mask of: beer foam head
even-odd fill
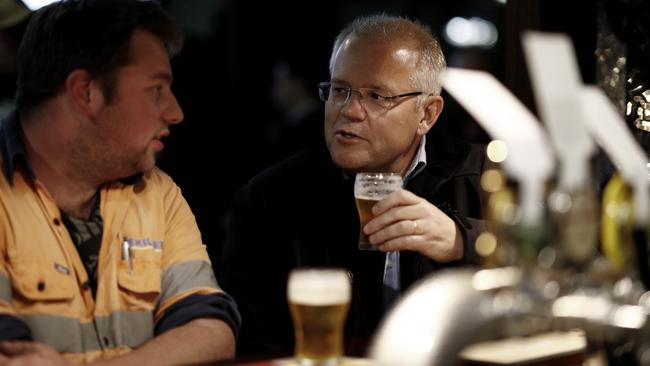
[[[351,291],[349,279],[345,271],[337,269],[300,269],[292,271],[289,277],[287,291],[289,301],[297,304],[316,305],[328,305],[346,303],[350,302]]]
[[[382,173],[360,172],[355,175],[354,194],[356,198],[371,200],[379,200],[393,192],[400,190],[403,185],[402,177],[397,173]]]

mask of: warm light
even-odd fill
[[[602,321],[606,316],[610,309],[610,305],[608,301],[602,298],[593,298],[582,295],[569,295],[558,298],[552,305],[552,314],[557,317],[585,318],[593,320]]]
[[[613,319],[613,325],[617,327],[632,329],[641,329],[646,321],[646,316],[641,307],[637,306],[629,305],[621,305],[615,312]]]
[[[475,245],[476,252],[481,256],[486,257],[491,255],[496,250],[497,244],[497,239],[495,235],[489,232],[482,232],[476,240]]]
[[[501,190],[505,183],[505,179],[503,175],[499,170],[495,169],[489,169],[484,172],[481,177],[480,182],[481,186],[483,190],[489,193],[493,193]]]
[[[508,154],[508,150],[506,145],[503,141],[499,140],[493,140],[488,144],[487,149],[487,155],[490,160],[496,163],[501,163],[506,159]]]
[[[512,267],[504,267],[506,268],[488,269],[480,270],[473,275],[472,284],[475,289],[481,291],[513,286],[519,282],[521,278],[521,273],[519,269]]]

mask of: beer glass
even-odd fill
[[[372,210],[375,204],[385,196],[400,189],[403,184],[402,177],[396,173],[379,173],[361,172],[356,174],[354,189],[355,200],[359,215],[360,223],[358,247],[361,250],[377,250],[377,248],[369,242],[368,236],[363,231],[363,227],[374,218]]]
[[[295,335],[295,353],[296,361],[302,366],[333,366],[338,364],[343,356],[343,331],[351,296],[351,287],[346,271],[342,269],[296,269],[291,272],[288,280],[287,293],[290,312],[293,320]]]

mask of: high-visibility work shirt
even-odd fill
[[[169,322],[178,325],[197,317],[215,317],[225,321],[237,332],[240,320],[234,301],[219,288],[194,217],[180,190],[167,175],[155,168],[133,184],[114,182],[100,188],[100,212],[104,223],[97,267],[98,281],[95,298],[90,288],[88,276],[77,250],[64,224],[57,204],[39,180],[34,178],[28,163],[15,165],[6,139],[0,134],[0,164],[5,174],[0,174],[0,332],[12,330],[7,324],[27,324],[33,340],[51,345],[69,359],[76,362],[87,362],[126,353],[151,339],[171,312],[183,315]],[[183,314],[183,305],[192,308],[192,314]],[[9,133],[11,129],[0,125],[0,130]],[[8,166],[14,170],[7,176]]]

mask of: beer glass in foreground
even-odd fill
[[[354,192],[356,204],[359,214],[360,222],[360,226],[358,248],[361,250],[378,250],[375,246],[370,243],[367,235],[363,233],[363,227],[375,217],[371,211],[375,204],[385,196],[400,189],[403,184],[402,177],[396,173],[377,173],[361,172],[356,174]]]
[[[303,366],[333,366],[338,364],[343,356],[343,337],[344,327],[351,296],[351,287],[346,271],[342,269],[317,269],[296,269],[291,272],[288,280],[287,293],[289,306],[294,325],[295,335],[295,356],[298,363]]]

